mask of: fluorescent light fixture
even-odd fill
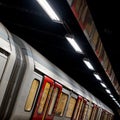
[[[74,38],[67,36],[66,37],[66,38],[71,45],[75,50],[76,52],[83,53],[83,52],[74,39]]]
[[[113,95],[110,95],[111,98],[113,98]]]
[[[96,73],[94,73],[94,77],[95,76],[97,80],[101,81],[102,80],[100,76]]]
[[[48,15],[52,20],[59,21],[60,23],[60,19],[52,8],[47,1],[48,0],[37,0],[37,1]]]
[[[115,101],[118,106],[120,106],[120,103],[119,105],[118,101]]]
[[[109,89],[106,89],[106,91],[108,94],[112,94],[111,93]]]
[[[92,65],[89,60],[85,59],[83,59],[83,61],[89,69],[94,70],[93,66]]]
[[[116,99],[113,97],[112,99],[115,101]]]
[[[118,101],[115,101],[117,105],[118,103],[119,105]]]
[[[103,86],[101,87],[107,88],[107,86],[103,83],[99,83]]]

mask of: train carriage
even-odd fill
[[[23,40],[17,36],[11,33],[0,23],[0,63],[1,67],[0,74],[0,119],[3,120],[41,120],[101,120],[102,118],[105,120],[112,120],[114,115],[113,111],[104,104],[94,96],[81,86],[71,78],[58,68]]]

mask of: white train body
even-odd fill
[[[23,40],[15,35],[11,34],[1,23],[0,26],[0,81],[0,119],[3,120],[39,120],[37,119],[44,120],[71,120],[69,119],[76,120],[112,120],[114,115],[113,111],[81,86],[71,78],[58,68],[43,56]],[[64,106],[59,106],[62,104]]]

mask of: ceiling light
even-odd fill
[[[117,105],[118,103],[119,105],[118,101],[115,101]]]
[[[115,102],[119,107],[120,105],[117,100],[116,102],[115,100]]]
[[[115,101],[116,99],[113,97],[112,99]]]
[[[113,98],[113,95],[110,95],[111,98]]]
[[[83,53],[83,52],[74,39],[74,38],[67,36],[66,37],[66,38],[71,45],[75,50],[76,52]]]
[[[107,88],[107,86],[103,83],[99,83],[105,88]]]
[[[92,65],[88,59],[83,59],[83,61],[89,69],[94,70],[93,66]]]
[[[111,93],[109,89],[106,89],[106,92],[110,94]]]
[[[97,79],[101,81],[102,80],[100,76],[96,73],[94,73],[94,75],[96,78]]]
[[[60,19],[52,8],[47,1],[48,0],[37,0],[37,1],[48,15],[52,20],[59,21],[60,23]]]

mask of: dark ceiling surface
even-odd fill
[[[64,22],[64,24],[53,22],[46,14],[38,4],[35,0],[0,0],[0,20],[8,29],[12,33],[17,35],[23,39],[36,49],[48,59],[62,70],[80,84],[82,85],[93,94],[100,99],[107,105],[114,110],[117,115],[118,107],[105,91],[99,83],[93,76],[93,72],[87,69],[82,60],[86,57],[90,59],[94,66],[96,70],[100,73],[103,80],[107,85],[116,99],[120,101],[119,97],[108,78],[105,73],[102,67],[93,51],[84,35],[75,18],[66,0],[61,1],[57,1],[51,0],[50,1],[61,17]],[[120,65],[119,38],[119,34],[117,31],[117,26],[119,28],[118,12],[117,3],[109,0],[104,1],[102,0],[87,0],[88,5],[92,15],[94,21],[99,33],[105,49],[110,60],[112,66],[117,78],[120,84]],[[85,54],[79,54],[75,52],[66,40],[64,36],[69,33],[74,34],[76,38],[78,43],[82,48]],[[119,120],[118,116],[117,117]]]
[[[101,37],[102,42],[104,46],[108,56],[109,56],[110,61],[118,79],[119,85],[120,83],[120,61],[119,55],[120,56],[119,48],[118,50],[120,44],[119,43],[119,34],[118,30],[120,25],[119,19],[120,21],[119,15],[120,15],[118,11],[120,11],[120,7],[118,7],[119,5],[118,1],[113,2],[112,0],[96,0],[98,1],[87,0],[88,4],[92,14],[93,19],[94,19],[96,26]]]

